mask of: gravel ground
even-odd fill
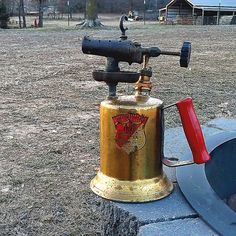
[[[103,22],[106,26],[100,30],[84,30],[76,29],[72,23],[70,27],[56,27],[52,21],[45,23],[45,29],[5,30],[0,30],[0,178],[0,235],[19,235],[24,236],[51,235],[100,235],[100,223],[99,198],[93,195],[89,188],[89,182],[99,168],[99,104],[107,94],[107,88],[101,83],[93,81],[91,74],[93,69],[103,67],[105,59],[94,56],[83,55],[81,51],[81,40],[84,35],[90,35],[102,38],[117,38],[121,35],[117,27],[118,23],[117,18],[106,17]],[[155,59],[151,59],[150,63],[153,69],[153,87],[152,96],[162,99],[167,105],[187,96],[193,97],[196,110],[201,123],[217,117],[236,117],[236,84],[235,80],[236,70],[236,26],[162,26],[149,22],[145,25],[141,22],[129,22],[127,35],[131,38],[145,46],[157,46],[162,49],[179,50],[184,40],[190,41],[192,45],[192,57],[189,69],[180,68],[176,57],[164,56]],[[174,109],[166,112],[166,127],[179,125],[178,112]],[[123,93],[130,88],[126,85],[118,85],[118,92]],[[137,70],[140,65],[132,65],[129,70]],[[122,69],[128,69],[128,64],[122,63]]]

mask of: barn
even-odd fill
[[[172,0],[163,8],[159,10],[159,19],[163,22],[167,24],[196,24],[200,25],[219,24],[236,24],[236,0]]]

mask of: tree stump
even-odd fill
[[[82,23],[75,25],[77,26],[81,26],[81,28],[88,28],[99,27],[103,26],[98,18],[97,0],[87,0],[86,3],[86,15],[85,19]]]
[[[92,20],[86,19],[81,23],[80,23],[75,26],[80,26],[82,28],[89,28],[98,27],[102,27],[103,25],[99,19]]]

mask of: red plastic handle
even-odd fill
[[[206,147],[202,131],[200,124],[195,112],[192,101],[192,98],[187,98],[176,102],[176,105],[179,111],[184,131],[193,155],[193,159],[196,164],[200,164],[208,162],[211,159],[206,148]]]

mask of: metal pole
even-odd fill
[[[217,23],[219,26],[220,22],[220,16],[221,4],[221,0],[219,0],[219,9],[217,15]]]
[[[195,22],[194,19],[195,21],[194,16],[194,7],[193,5],[192,14],[192,25],[196,24],[195,23]]]
[[[70,18],[69,20],[70,16],[70,1],[69,0],[67,1],[68,11],[68,26],[69,28],[69,24]]]
[[[204,9],[202,9],[202,25],[204,25]]]
[[[145,14],[146,8],[146,0],[144,0],[144,26],[145,24],[146,18],[145,20],[146,16]]]
[[[158,0],[156,0],[156,19],[157,20],[160,15],[158,12],[160,11],[157,10],[158,8]],[[158,14],[159,14],[159,15],[158,16]]]

